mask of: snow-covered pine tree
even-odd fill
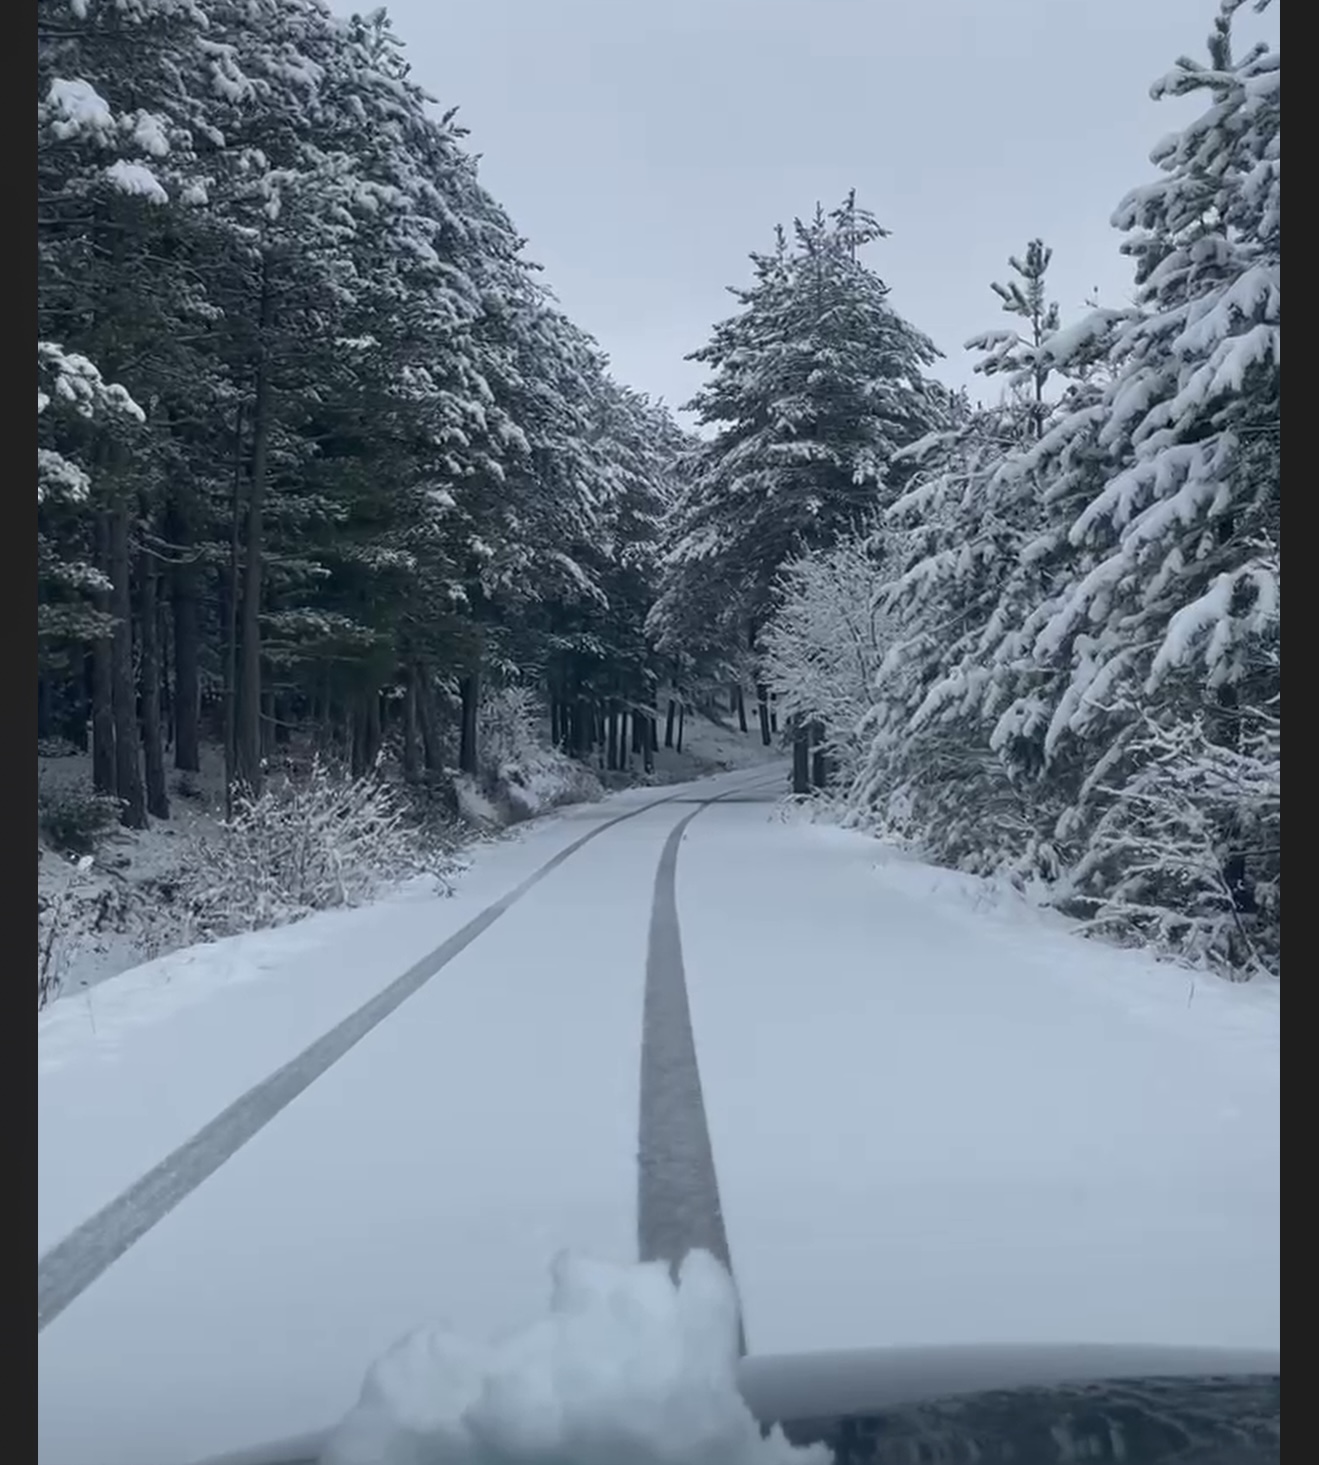
[[[963,620],[958,606],[942,606],[943,660],[932,643],[912,659],[920,698],[904,734],[939,726],[986,738],[1012,793],[1005,840],[991,837],[992,799],[951,844],[948,823],[920,820],[943,856],[1052,875],[1061,861],[1073,865],[1058,898],[1101,909],[1110,930],[1123,904],[1134,928],[1178,932],[1184,949],[1241,967],[1274,947],[1277,923],[1276,799],[1259,792],[1277,770],[1280,317],[1279,56],[1260,46],[1236,60],[1229,49],[1235,0],[1225,0],[1211,39],[1209,65],[1184,60],[1154,94],[1209,93],[1208,109],[1155,152],[1164,177],[1130,195],[1114,216],[1137,263],[1137,299],[1130,310],[1097,312],[1045,340],[1035,361],[1075,377],[1035,444],[1013,446],[967,485],[972,513],[1021,535],[985,613]],[[907,580],[928,576],[941,561],[925,554],[903,570]],[[925,483],[900,508],[930,518]],[[944,565],[969,558],[974,540],[948,545]],[[1169,879],[1159,880],[1149,850],[1162,839]],[[1191,891],[1184,872],[1213,868],[1210,884]],[[1243,758],[1235,799],[1222,769]],[[1198,738],[1205,758],[1199,772],[1186,762]],[[1175,839],[1202,841],[1194,858]],[[1138,861],[1139,879],[1122,868],[1126,857]],[[1196,817],[1183,817],[1189,789]]]
[[[1058,303],[1049,299],[1046,276],[1053,252],[1038,238],[1029,241],[1024,258],[1009,257],[1009,265],[1019,278],[991,284],[1006,312],[1022,319],[1027,334],[1013,328],[986,332],[967,343],[967,348],[987,353],[976,366],[976,371],[987,376],[1006,374],[1011,388],[1025,396],[1033,437],[1041,436],[1046,416],[1045,393],[1051,369],[1041,350],[1047,340],[1059,330],[1060,314]]]
[[[1036,861],[1052,867],[1048,855],[1029,834],[1028,796],[1012,784],[999,756],[990,747],[978,704],[987,682],[983,646],[1007,608],[1023,599],[1032,605],[1043,584],[1022,556],[1045,522],[1040,483],[1029,476],[1000,477],[1003,464],[1039,435],[1051,409],[1044,392],[1051,368],[1041,365],[1041,346],[1057,328],[1057,309],[1048,302],[1045,275],[1052,252],[1034,240],[1023,261],[1011,260],[1026,283],[992,286],[1005,308],[1031,322],[1029,339],[1014,331],[988,331],[967,341],[967,349],[989,353],[974,365],[977,372],[1006,375],[1009,392],[995,406],[973,408],[964,398],[950,406],[951,427],[929,435],[903,452],[901,460],[912,476],[908,488],[886,511],[871,546],[884,548],[883,577],[876,590],[887,642],[875,681],[869,722],[870,749],[846,798],[850,819],[911,841],[926,854],[974,869],[990,869]]]
[[[650,766],[654,696],[660,669],[646,633],[646,619],[653,601],[661,523],[674,494],[676,466],[688,442],[666,408],[602,375],[596,387],[592,424],[592,448],[596,456],[599,491],[596,539],[580,551],[603,598],[551,602],[546,606],[549,627],[547,671],[557,714],[555,731],[565,746],[582,735],[590,720],[581,715],[582,700],[603,702],[607,722],[606,765],[615,769],[628,763],[629,750],[622,740],[629,733],[631,750]]]
[[[1151,907],[1181,913],[1180,943],[1240,970],[1276,956],[1280,875],[1277,779],[1280,765],[1280,54],[1261,43],[1235,58],[1231,25],[1242,0],[1222,0],[1205,64],[1185,58],[1154,90],[1156,96],[1207,93],[1207,110],[1154,152],[1164,177],[1130,194],[1114,216],[1137,267],[1137,309],[1118,331],[1099,444],[1115,468],[1068,530],[1081,562],[1053,605],[1029,626],[1035,663],[1050,668],[1053,694],[1044,747],[1054,757],[1071,743],[1084,749],[1088,775],[1072,819],[1080,832],[1101,814],[1104,858],[1090,839],[1071,883],[1076,895],[1100,895],[1111,925],[1117,882],[1138,931],[1149,924]],[[1115,825],[1128,827],[1134,848],[1163,819],[1164,856],[1133,881]],[[1177,834],[1151,790],[1152,780],[1174,801],[1193,788],[1199,829]],[[1159,873],[1185,863],[1185,841],[1199,840],[1203,878],[1197,883]]]
[[[163,0],[116,6],[101,0],[44,0],[38,8],[38,336],[124,384],[151,420],[162,415],[162,404],[187,373],[187,343],[203,320],[202,302],[178,247],[199,178],[194,138],[200,109],[191,85],[205,18],[195,8]],[[78,426],[88,486],[81,515],[65,514],[58,533],[77,538],[100,572],[95,593],[103,634],[92,641],[94,761],[97,788],[120,799],[124,823],[141,828],[148,814],[167,813],[158,700],[151,692],[160,656],[152,607],[160,574],[156,557],[134,546],[159,512],[162,469],[159,438],[151,431],[125,438],[103,414]],[[42,432],[59,436],[74,420],[55,415]],[[65,659],[78,654],[67,644],[59,653]]]
[[[923,373],[938,355],[931,343],[892,308],[888,286],[861,256],[886,231],[850,195],[839,208],[796,224],[791,242],[781,229],[772,253],[753,256],[754,282],[734,291],[741,312],[716,326],[711,342],[692,355],[711,369],[711,379],[690,404],[713,436],[694,450],[689,483],[675,514],[673,541],[652,623],[663,647],[678,653],[715,635],[730,651],[753,645],[771,608],[775,582],[784,565],[803,552],[834,543],[895,491],[888,474],[896,452],[935,426],[939,404]]]

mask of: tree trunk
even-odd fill
[[[37,735],[40,740],[52,736],[53,718],[53,702],[50,678],[39,672],[37,690]]]
[[[815,721],[810,724],[810,736],[812,747],[812,764],[811,777],[813,786],[817,789],[824,789],[827,785],[827,760],[824,744],[825,731],[822,723]]]
[[[618,720],[618,713],[616,708],[611,702],[605,715],[607,748],[606,753],[608,771],[618,771],[620,746]]]
[[[644,770],[648,775],[653,773],[655,764],[654,755],[657,749],[658,739],[657,718],[653,713],[644,720]]]
[[[683,747],[683,738],[685,722],[685,703],[680,703],[678,710],[677,729],[676,734],[675,751],[680,755]]]
[[[444,765],[442,740],[440,736],[439,721],[429,667],[422,663],[416,663],[412,671],[415,682],[418,717],[421,736],[424,765],[428,772],[440,772]]]
[[[635,755],[643,752],[645,744],[649,741],[648,730],[645,718],[638,713],[634,707],[631,716],[631,752]]]
[[[111,513],[110,544],[113,613],[116,617],[111,649],[111,674],[116,760],[116,791],[121,802],[121,823],[127,828],[140,829],[147,827],[147,814],[142,772],[133,659],[133,617],[129,531],[129,509],[121,504]]]
[[[260,698],[260,730],[261,764],[263,771],[268,766],[274,754],[276,739],[276,695],[272,687],[262,686]]]
[[[415,781],[419,775],[418,742],[418,696],[415,668],[408,668],[405,674],[405,691],[402,726],[401,731],[403,772],[406,780]]]
[[[164,589],[164,570],[158,574],[157,611],[156,619],[163,747],[167,753],[171,749],[174,738],[174,695],[171,673],[173,653],[172,623],[170,614],[169,595]]]
[[[664,746],[671,749],[674,744],[674,737],[675,721],[677,713],[677,702],[671,697],[668,701],[665,724]]]
[[[561,731],[560,703],[558,697],[551,692],[549,699],[550,725],[550,741],[553,748],[559,748],[562,742]]]
[[[777,694],[771,692],[769,706],[770,723],[771,733],[778,734]]]
[[[734,686],[735,710],[737,715],[740,732],[745,735],[748,731],[748,723],[745,704],[744,690],[740,683]]]
[[[200,771],[199,579],[197,565],[190,559],[194,546],[194,529],[191,514],[179,495],[171,509],[170,538],[177,546],[182,560],[172,568],[171,593],[174,641],[174,686],[172,700],[174,732],[174,763],[178,770],[196,773]]]
[[[381,696],[380,689],[373,687],[368,695],[366,707],[364,760],[366,764],[365,772],[371,772],[375,767],[381,749],[383,738]]]
[[[475,669],[460,681],[461,713],[459,767],[462,772],[475,776],[479,771],[478,718],[480,698],[480,671]]]
[[[352,734],[351,738],[350,775],[354,780],[361,778],[366,771],[368,738],[367,725],[367,710],[365,702],[359,698],[354,698],[351,722]]]
[[[299,707],[293,696],[286,690],[273,694],[271,706],[271,727],[273,744],[277,747],[285,747],[291,743],[294,720],[298,713]]]
[[[792,791],[795,796],[808,796],[810,792],[810,758],[809,735],[806,725],[800,720],[794,721],[792,739],[793,769]]]
[[[759,683],[756,688],[759,720],[762,744],[766,747],[772,746],[772,739],[769,712],[768,690],[764,683]]]
[[[97,792],[113,795],[117,792],[117,767],[113,702],[112,637],[106,636],[97,639],[92,646],[92,742],[93,786]],[[109,578],[111,573],[109,514],[103,511],[96,516],[97,567]],[[112,614],[112,598],[109,593],[99,592],[93,597],[94,607],[107,614]]]
[[[169,803],[166,782],[160,695],[161,658],[158,640],[159,626],[157,595],[158,569],[154,558],[143,548],[138,558],[140,605],[140,636],[141,734],[145,768],[146,809],[154,818],[169,818]]]
[[[238,638],[241,560],[241,514],[243,455],[243,411],[241,403],[236,412],[235,424],[228,577],[225,584],[224,736],[226,811],[232,814],[232,794],[238,779]]]
[[[263,260],[253,403],[253,437],[246,520],[238,700],[237,763],[238,779],[255,793],[262,783],[262,656],[260,623],[264,564],[264,508],[267,480],[270,432],[271,392],[268,338],[273,318],[273,302],[268,263]]]

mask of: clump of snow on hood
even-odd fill
[[[472,1343],[439,1326],[423,1328],[400,1342],[371,1368],[358,1403],[330,1438],[321,1465],[663,1465],[827,1465],[833,1456],[825,1447],[794,1448],[777,1428],[765,1437],[737,1389],[738,1311],[732,1280],[709,1253],[694,1251],[683,1262],[676,1285],[662,1262],[626,1266],[562,1255],[554,1263],[550,1315],[499,1345]]]

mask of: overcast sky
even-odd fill
[[[1191,103],[1150,101],[1149,85],[1185,53],[1203,57],[1216,0],[453,0],[394,0],[388,7],[419,82],[468,125],[487,186],[513,216],[568,314],[602,343],[620,380],[680,406],[700,383],[702,368],[683,359],[735,305],[724,287],[749,279],[747,253],[770,244],[774,224],[839,201],[850,187],[893,234],[868,252],[899,309],[947,354],[937,373],[955,385],[972,381],[964,340],[1001,320],[989,281],[1006,277],[1008,256],[1037,234],[1054,248],[1052,278],[1065,320],[1083,310],[1087,294],[1115,304],[1129,295],[1131,274],[1108,218],[1125,191],[1153,177],[1149,149],[1198,109]],[[1277,33],[1276,11],[1239,16],[1242,38]]]

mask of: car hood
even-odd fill
[[[959,1345],[810,1352],[803,1354],[749,1356],[740,1362],[739,1383],[748,1405],[760,1421],[791,1426],[798,1422],[837,1420],[965,1397],[1013,1391],[1039,1391],[1141,1380],[1243,1379],[1280,1376],[1280,1352],[1267,1350],[1106,1345]],[[200,1465],[316,1465],[329,1433],[328,1429],[196,1463]]]

